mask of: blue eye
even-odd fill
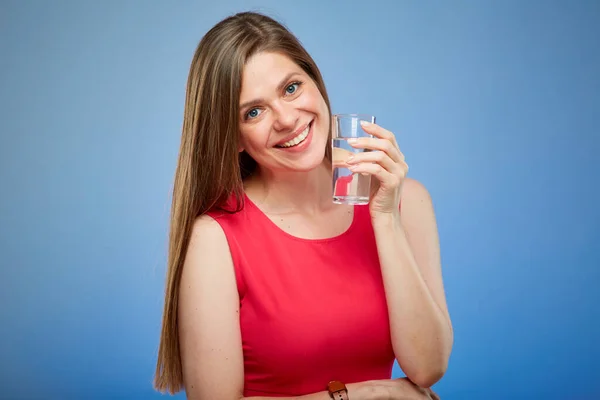
[[[259,110],[257,108],[253,108],[255,109],[251,109],[248,113],[247,111],[246,117],[249,118],[254,118],[258,117],[259,113]]]
[[[294,94],[297,90],[300,84],[299,82],[297,82],[290,84],[286,89],[286,93],[290,94]]]

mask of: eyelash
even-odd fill
[[[291,95],[292,95],[296,94],[297,90],[303,85],[304,82],[300,81],[294,81],[285,86],[285,87],[284,91],[287,92],[287,90],[290,86],[297,85],[297,89],[292,93],[285,93]],[[256,110],[256,108],[252,108],[247,112],[245,113],[244,118],[245,120],[252,119],[254,118],[250,118],[249,115],[251,111]],[[258,117],[253,117],[256,118]]]
[[[300,88],[303,83],[304,82],[299,81],[295,81],[293,82],[289,83],[291,84],[286,85],[285,89],[287,92],[287,90],[290,86],[297,85],[298,85],[298,89]],[[291,94],[293,94],[297,93],[295,92],[293,93]]]

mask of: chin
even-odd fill
[[[300,165],[295,168],[294,169],[299,172],[308,172],[313,170],[321,166],[322,165],[325,158],[325,153],[323,150],[323,154],[319,157],[318,157],[313,158],[315,159],[307,160],[307,162],[302,165]]]

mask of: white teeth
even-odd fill
[[[310,124],[309,124],[302,133],[297,136],[293,139],[278,146],[281,147],[291,147],[296,145],[305,140],[308,135],[308,133],[310,129]]]

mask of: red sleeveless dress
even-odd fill
[[[243,210],[235,214],[213,211],[208,214],[221,225],[227,238],[234,265],[240,301],[240,321],[244,360],[244,396],[299,396],[325,390],[329,381],[338,380],[347,383],[376,379],[390,379],[395,358],[391,343],[388,313],[374,234],[371,224],[368,206],[355,206],[353,221],[348,230],[336,237],[316,240],[297,238],[279,229],[246,195]]]

